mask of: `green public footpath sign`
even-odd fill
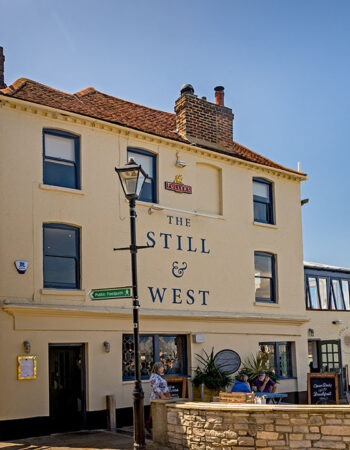
[[[94,289],[89,292],[89,296],[91,300],[103,300],[110,299],[131,298],[132,296],[132,288],[130,287],[122,287],[122,288],[100,289]]]

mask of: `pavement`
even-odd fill
[[[108,450],[133,450],[133,439],[132,430],[128,429],[118,429],[116,433],[103,430],[73,432],[69,433],[64,433],[21,439],[13,441],[0,442],[0,450],[64,450],[68,449],[83,450],[95,449]],[[147,432],[146,439],[146,446],[147,450],[171,450],[167,447],[161,446],[152,442],[151,437]]]

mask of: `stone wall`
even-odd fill
[[[168,440],[167,445],[174,449],[210,450],[235,448],[246,449],[269,449],[273,450],[298,448],[303,449],[311,448],[318,449],[350,449],[350,407],[337,405],[332,406],[326,405],[319,406],[309,405],[240,405],[227,404],[183,403],[183,404],[167,404],[167,430]]]

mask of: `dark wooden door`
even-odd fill
[[[52,344],[49,347],[49,374],[50,396],[50,414],[52,431],[63,431],[76,430],[84,428],[86,420],[85,369],[85,363],[84,346],[81,344],[60,345]]]
[[[318,341],[318,349],[319,367],[322,372],[337,372],[341,371],[342,367],[341,355],[340,340],[327,340],[323,341]]]

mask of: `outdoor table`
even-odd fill
[[[255,396],[258,397],[266,396],[266,399],[271,399],[273,404],[278,404],[281,402],[282,398],[284,398],[288,397],[288,394],[280,393],[273,393],[259,392],[255,392]]]

